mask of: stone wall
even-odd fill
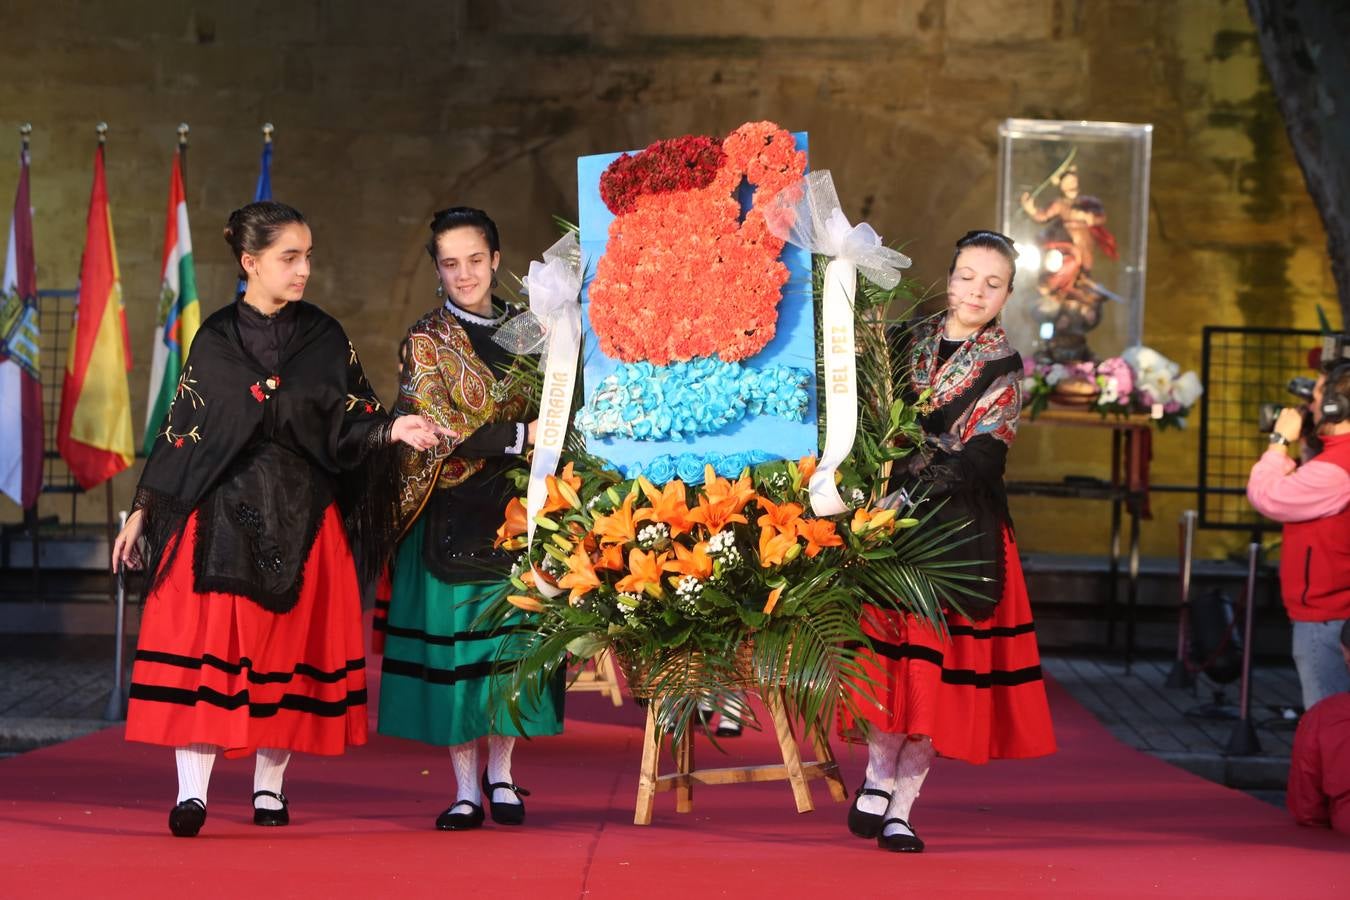
[[[906,244],[921,280],[940,283],[953,237],[993,219],[997,124],[1010,116],[1152,122],[1155,128],[1145,339],[1189,367],[1198,366],[1201,323],[1313,325],[1315,301],[1333,305],[1320,225],[1289,150],[1241,0],[756,0],[738,3],[656,0],[413,0],[385,5],[339,0],[242,0],[226,3],[0,0],[0,137],[31,120],[40,285],[72,286],[77,275],[96,121],[110,122],[109,181],[130,327],[137,355],[131,391],[141,417],[160,262],[167,171],[179,121],[192,124],[188,188],[201,290],[208,311],[230,298],[235,271],[218,231],[230,209],[251,198],[262,121],[276,124],[275,193],[305,211],[314,225],[317,265],[310,296],[344,321],[382,394],[393,391],[396,345],[406,325],[433,304],[434,276],[421,246],[430,211],[454,203],[482,205],[502,224],[506,269],[520,272],[555,236],[549,216],[576,212],[575,157],[689,132],[722,133],[749,119],[768,118],[811,134],[812,164],[836,171],[847,211]],[[1106,511],[1095,504],[1017,502],[1021,540],[1029,549],[1096,551],[1104,542]],[[1106,474],[1106,439],[1068,442],[1054,429],[1031,425],[1013,453],[1013,477],[1056,478],[1067,472]],[[1196,480],[1194,434],[1166,434],[1156,441],[1155,479],[1172,483]],[[1173,520],[1185,501],[1159,500],[1145,552],[1173,553]],[[12,196],[14,167],[0,167],[0,201]],[[129,496],[133,477],[118,479],[119,498]]]

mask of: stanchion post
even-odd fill
[[[1254,534],[1249,549],[1248,572],[1244,613],[1243,648],[1239,717],[1234,726],[1225,749],[1225,755],[1248,756],[1261,753],[1261,746],[1250,717],[1251,694],[1251,669],[1253,650],[1252,644],[1257,571],[1261,548],[1259,534]]]
[[[1176,654],[1173,666],[1166,681],[1166,687],[1176,689],[1194,687],[1195,677],[1187,665],[1187,648],[1191,585],[1193,565],[1194,540],[1198,513],[1194,510],[1185,510],[1179,522],[1180,552],[1180,588]]]
[[[115,646],[114,651],[114,671],[113,682],[104,714],[105,721],[118,721],[125,718],[127,705],[127,688],[125,682],[125,660],[124,656],[126,591],[124,567],[120,563],[116,566],[115,579],[114,618]],[[121,511],[118,517],[119,531],[125,526],[128,516],[127,511]]]

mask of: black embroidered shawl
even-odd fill
[[[889,489],[905,488],[913,496],[927,496],[932,503],[946,501],[935,518],[942,522],[968,518],[973,524],[960,535],[973,538],[952,551],[952,558],[979,563],[974,572],[990,580],[978,587],[978,596],[957,599],[964,611],[974,618],[987,618],[1002,595],[1005,563],[1003,528],[1012,526],[1003,479],[1008,449],[1015,437],[1021,409],[1023,365],[1001,326],[993,322],[966,340],[943,362],[940,348],[945,312],[891,331],[895,383],[905,385],[907,403],[918,403],[925,390],[932,393],[920,406],[926,445],[895,469]]]
[[[270,371],[249,351],[239,332],[237,303],[219,310],[205,321],[195,337],[175,395],[138,486],[135,506],[146,516],[145,535],[149,545],[147,594],[165,575],[189,514],[198,510],[197,549],[194,558],[194,590],[240,593],[275,611],[286,612],[297,602],[303,567],[327,506],[337,500],[364,578],[379,566],[391,540],[396,513],[392,458],[388,452],[390,419],[363,373],[357,354],[337,321],[309,303],[298,302],[293,332],[282,349],[278,371]]]

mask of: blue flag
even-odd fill
[[[273,143],[265,139],[260,162],[260,170],[255,187],[254,202],[272,199],[272,193],[270,173],[270,168]],[[237,285],[237,296],[241,296],[246,292],[247,280],[241,277]]]
[[[270,166],[272,154],[272,141],[266,141],[263,147],[260,164],[260,170],[255,189],[254,202],[272,199],[272,193],[270,173]]]

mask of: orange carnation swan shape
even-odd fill
[[[777,193],[800,180],[805,169],[805,154],[796,150],[792,135],[770,121],[742,125],[718,145],[709,138],[690,138],[659,142],[635,155],[619,157],[601,177],[601,194],[615,216],[589,292],[591,323],[605,355],[628,363],[646,361],[659,365],[715,354],[728,363],[754,357],[776,335],[777,309],[789,271],[778,258],[784,243],[767,231],[763,210]],[[755,188],[752,205],[743,215],[737,195],[744,181]]]

